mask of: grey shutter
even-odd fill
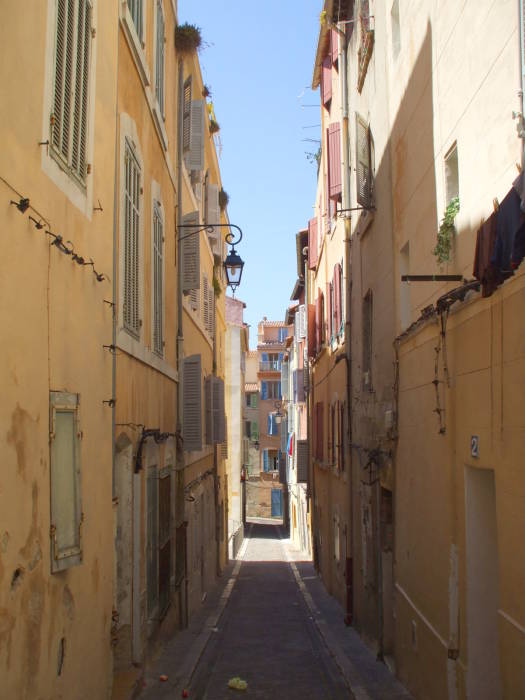
[[[197,354],[184,358],[183,365],[183,438],[185,451],[198,451],[202,449],[202,417],[201,413],[202,409],[201,388],[201,355]]]
[[[202,279],[203,285],[203,319],[205,330],[209,333],[210,316],[209,299],[209,286],[207,276],[204,274]]]
[[[298,440],[296,443],[296,454],[297,476],[297,483],[304,483],[308,482],[308,440]]]
[[[219,224],[220,222],[220,211],[218,195],[219,195],[219,189],[218,185],[212,184],[207,184],[207,192],[206,223],[210,225]],[[213,254],[220,257],[222,252],[222,240],[221,227],[214,229],[208,233]]]
[[[213,408],[213,376],[209,375],[205,380],[204,388],[205,392],[205,441],[208,446],[214,444],[214,431]]]
[[[190,128],[190,145],[188,161],[188,169],[193,170],[202,171],[204,168],[204,146],[205,106],[203,100],[193,100],[191,103]]]
[[[67,162],[69,158],[70,146],[70,118],[73,72],[74,15],[74,3],[69,0],[58,0],[57,7],[56,41],[55,56],[55,75],[52,132],[51,143],[61,157]]]
[[[139,165],[132,148],[126,139],[125,152],[124,213],[124,283],[123,306],[123,319],[124,327],[133,335],[138,338],[140,334],[141,321],[139,317],[139,254],[140,195],[141,177]]]
[[[212,285],[208,285],[208,297],[209,319],[209,332],[211,337],[213,338],[215,329],[215,317],[214,290]]]
[[[88,0],[79,0],[78,9],[77,39],[75,77],[75,92],[73,121],[72,168],[81,180],[85,180],[86,172],[87,122],[88,112],[89,63],[91,34],[91,8]]]
[[[188,161],[190,145],[191,119],[191,108],[192,86],[191,76],[184,84],[183,105],[183,151],[185,155],[185,164],[188,169]]]
[[[224,383],[222,379],[214,376],[213,381],[213,424],[214,442],[217,443],[223,443],[225,440],[225,415],[224,392]]]
[[[284,401],[289,399],[289,362],[282,362],[281,367],[281,377],[282,397]]]
[[[300,338],[306,338],[306,306],[303,304],[299,306],[299,334]]]
[[[192,225],[196,227],[194,233],[188,228],[182,228],[180,235],[184,237],[182,241],[183,257],[183,292],[188,292],[194,289],[200,289],[200,235],[198,231],[200,227],[199,220],[199,212],[195,211],[183,216],[183,226]]]
[[[370,204],[370,191],[371,183],[370,179],[371,175],[370,168],[370,145],[368,124],[358,115],[356,115],[356,163],[357,193],[357,202],[367,208]]]
[[[153,348],[156,353],[162,356],[164,352],[163,311],[163,288],[164,284],[163,277],[163,224],[157,201],[154,204],[153,229]]]
[[[61,392],[50,392],[50,476],[51,498],[51,526],[50,530],[51,542],[51,573],[57,572],[80,563],[82,559],[82,535],[81,530],[83,517],[81,509],[80,456],[80,429],[78,411],[79,406],[78,395]]]

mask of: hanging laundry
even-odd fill
[[[481,282],[482,286],[482,296],[487,297],[491,295],[497,287],[503,281],[499,276],[497,268],[491,262],[491,257],[494,249],[497,233],[497,213],[493,213],[481,226],[477,233],[476,245],[474,259],[473,276]]]
[[[502,281],[513,275],[513,271],[522,260],[521,249],[525,247],[525,215],[520,208],[521,202],[520,197],[513,187],[505,197],[499,206],[496,226],[497,232],[494,250],[490,261],[497,269]],[[515,244],[517,244],[517,249],[515,252]]]

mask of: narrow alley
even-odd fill
[[[365,646],[355,631],[344,625],[341,608],[326,592],[311,563],[287,538],[283,526],[265,519],[255,519],[247,526],[247,534],[237,560],[230,565],[219,585],[189,628],[167,643],[144,678],[140,700],[162,700],[175,697],[185,697],[209,700],[219,700],[234,697],[237,693],[228,687],[230,679],[238,677],[248,683],[243,697],[254,698],[313,699],[317,700],[351,698],[359,700],[411,698],[402,686]]]

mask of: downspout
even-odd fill
[[[316,541],[313,531],[313,527],[316,526],[312,504],[315,503],[315,487],[311,445],[312,430],[311,419],[311,401],[313,394],[313,381],[311,370],[310,359],[308,353],[308,340],[310,331],[308,319],[308,309],[309,305],[308,288],[308,247],[304,247],[302,252],[305,256],[304,273],[305,301],[305,325],[306,329],[304,354],[303,359],[303,366],[306,365],[309,376],[308,381],[308,394],[306,402],[307,435],[311,438],[307,440],[307,462],[309,471],[306,498],[307,512],[310,511],[310,543],[315,570],[318,570],[317,549],[314,545]]]
[[[346,625],[351,625],[354,618],[353,571],[354,561],[353,554],[354,548],[353,501],[354,495],[353,491],[352,444],[352,376],[351,353],[351,218],[347,211],[344,218],[344,259],[345,321],[346,392],[347,418],[348,433],[347,442],[349,447],[348,454],[350,492],[349,507],[349,534],[346,541],[349,548],[345,564],[346,586],[347,592],[345,604],[345,614],[344,621]],[[349,128],[347,70],[347,52],[345,24],[336,26],[340,37],[339,48],[341,99],[342,144],[343,187],[342,196],[342,209],[350,209],[350,175],[349,152]]]
[[[177,517],[182,511],[182,523],[186,520],[185,514],[184,481],[183,477],[184,467],[184,454],[182,438],[183,420],[183,357],[184,347],[183,326],[182,271],[182,241],[177,229],[176,233],[177,255],[177,344],[176,349],[177,381],[176,450],[176,508]],[[183,149],[183,131],[182,127],[183,115],[184,69],[183,61],[179,59],[178,68],[178,108],[177,131],[177,206],[176,221],[179,226],[182,222],[182,171]],[[181,621],[186,628],[188,624],[188,610],[187,606],[188,592],[187,565],[187,557],[185,554],[184,569],[184,591],[180,598],[181,614]],[[187,548],[187,539],[186,528],[182,527],[185,540],[184,553]]]
[[[113,228],[113,253],[112,276],[112,342],[113,348],[116,348],[117,340],[117,236],[117,209],[119,201],[118,192],[119,137],[119,119],[118,98],[119,72],[118,68],[119,60],[119,50],[117,45],[117,68],[115,114],[115,149],[114,172]],[[116,423],[116,402],[113,400],[112,409],[112,493],[114,499],[117,499],[116,488],[116,437],[115,433]],[[116,352],[112,352],[112,381],[111,398],[116,399]]]
[[[218,446],[215,442],[213,445],[213,472],[214,494],[215,522],[216,557],[216,575],[221,576],[220,555],[219,519],[218,521],[219,511],[219,493],[218,470]],[[216,298],[214,290],[213,301],[213,316],[214,320],[213,331],[213,367],[217,375],[217,348],[216,337],[217,331]]]
[[[518,28],[520,39],[520,89],[519,93],[521,114],[517,115],[519,120],[518,125],[518,134],[522,141],[521,166],[523,171],[525,168],[525,120],[525,98],[524,94],[525,84],[525,39],[524,35],[525,31],[525,24],[523,0],[518,0],[519,10],[519,30]]]

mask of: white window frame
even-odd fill
[[[165,217],[160,190],[160,186],[154,180],[152,183],[152,211],[151,234],[151,281],[151,345],[153,352],[160,357],[164,357],[165,337],[166,339],[165,326],[165,276],[166,272],[165,259]],[[155,275],[156,275],[155,265],[156,257],[156,218],[159,221],[162,228],[161,255],[161,271],[160,288],[157,288]],[[156,339],[155,334],[155,323],[157,307],[160,303],[160,319],[161,335],[160,339]]]
[[[162,0],[155,0],[154,4],[153,19],[153,33],[154,39],[153,62],[153,72],[154,78],[151,93],[152,108],[154,123],[162,145],[166,152],[168,148],[168,138],[165,126],[165,89],[166,81],[165,77],[166,71],[166,59],[167,57],[165,49],[166,41],[166,16],[163,5]],[[158,14],[160,10],[164,24],[164,48],[163,55],[161,101],[159,102],[157,91],[158,51],[158,39],[157,35],[158,25]]]
[[[140,338],[135,338],[125,330],[123,320],[124,264],[124,232],[125,202],[124,192],[125,172],[125,165],[124,160],[126,139],[133,141],[135,145],[135,154],[144,174],[144,161],[135,123],[128,114],[121,112],[120,117],[120,179],[119,234],[118,289],[117,338],[117,346],[122,350],[156,369],[174,381],[178,381],[178,375],[175,366],[153,352],[145,343],[144,322],[141,329]],[[142,213],[139,223],[139,245],[141,250],[139,269],[139,310],[140,318],[144,320],[144,247],[145,236],[144,195],[142,195]],[[152,183],[152,194],[161,200],[160,189],[155,190],[155,183]]]
[[[146,10],[147,0],[142,0],[142,37],[138,36],[134,21],[128,6],[128,0],[120,0],[119,10],[120,14],[120,19],[133,59],[142,82],[146,86],[150,86],[150,76],[145,49],[145,38],[147,35],[147,15]]]
[[[88,0],[91,8],[91,38],[88,74],[87,115],[85,156],[86,170],[89,163],[91,167],[91,173],[87,174],[83,183],[71,173],[51,147],[52,136],[51,117],[54,111],[54,90],[56,45],[57,1],[47,2],[46,49],[43,93],[44,97],[44,107],[42,111],[42,121],[41,142],[49,141],[49,148],[41,148],[41,166],[43,171],[80,211],[91,221],[93,214],[93,175],[94,135],[96,80],[97,41],[92,37],[96,30],[96,23],[98,0]]]

